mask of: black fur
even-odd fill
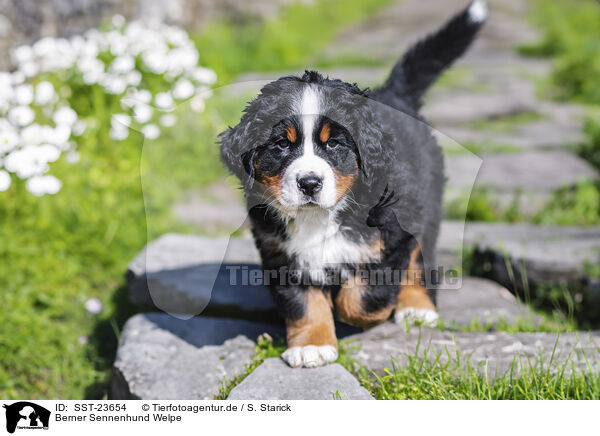
[[[294,125],[302,135],[297,116],[297,100],[307,85],[318,86],[321,98],[319,123],[329,122],[341,148],[335,151],[321,144],[318,153],[334,167],[350,173],[354,164],[358,170],[357,179],[348,195],[348,206],[338,212],[337,219],[342,233],[348,240],[370,245],[380,237],[385,247],[380,263],[366,268],[390,268],[403,271],[407,268],[410,256],[417,243],[421,244],[422,261],[427,279],[435,267],[434,249],[442,216],[441,202],[444,182],[443,156],[429,128],[418,113],[424,93],[444,69],[466,50],[482,24],[471,23],[466,10],[452,18],[442,29],[414,45],[396,65],[385,85],[374,91],[360,89],[357,85],[327,78],[314,71],[307,72],[301,77],[284,77],[263,87],[259,96],[248,104],[239,123],[221,134],[221,157],[226,166],[241,180],[245,190],[254,237],[263,260],[263,269],[299,268],[294,257],[287,254],[280,244],[289,237],[286,221],[265,198],[261,177],[280,175],[299,153],[285,137],[285,125]],[[298,319],[304,315],[302,293],[312,284],[328,291],[332,283],[314,283],[305,280],[298,284],[272,285],[271,290],[285,319]],[[375,311],[395,303],[399,287],[383,285],[371,287],[364,302],[366,311]],[[331,265],[332,270],[354,269],[356,265]]]

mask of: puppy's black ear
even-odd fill
[[[364,183],[367,185],[374,187],[381,181],[387,180],[387,174],[384,174],[387,161],[390,157],[383,154],[383,145],[387,138],[381,126],[375,120],[371,113],[366,113],[358,123],[360,134],[355,137],[358,147],[359,161],[360,169]]]
[[[243,185],[250,189],[254,186],[255,169],[254,165],[255,161],[255,157],[258,149],[254,148],[250,150],[245,152],[241,156],[242,165],[245,173],[245,176],[240,177]]]

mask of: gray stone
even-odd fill
[[[175,216],[181,221],[192,225],[206,234],[230,234],[243,228],[248,216],[241,191],[222,181],[198,191],[189,192],[183,200],[176,203],[173,208]]]
[[[171,313],[211,315],[233,317],[280,323],[275,304],[268,290],[260,284],[243,284],[243,277],[256,273],[260,278],[259,260],[252,240],[231,238],[228,251],[222,249],[228,245],[227,238],[212,238],[169,234],[151,243],[144,252],[131,263],[128,275],[131,301],[137,304],[151,305],[153,300],[171,309]],[[448,325],[467,325],[475,318],[484,323],[495,323],[499,319],[509,322],[533,317],[528,309],[516,301],[506,289],[489,281],[465,277],[459,289],[440,290],[438,305],[441,316]],[[457,258],[461,229],[459,223],[445,223],[440,237],[442,265],[446,268],[456,268],[460,263]],[[218,266],[215,247],[224,252],[226,264]],[[467,240],[474,244],[477,237],[468,233]],[[341,323],[338,334],[343,335],[346,331]],[[242,260],[249,263],[236,264]],[[217,274],[213,282],[213,274]]]
[[[455,144],[466,145],[475,144],[481,146],[484,154],[494,153],[494,151],[486,151],[486,147],[492,148],[496,146],[513,147],[517,153],[536,149],[559,148],[564,148],[571,145],[581,143],[583,139],[582,127],[580,122],[575,123],[569,122],[562,124],[549,120],[545,120],[516,126],[510,131],[504,132],[474,129],[462,126],[436,126],[439,132],[453,140],[446,148],[451,152],[460,151],[455,149]],[[520,159],[520,154],[513,154],[511,158]],[[439,144],[444,147],[443,139]]]
[[[512,324],[522,321],[536,323],[540,318],[532,312],[527,305],[517,300],[515,296],[502,286],[492,281],[484,279],[471,277],[463,277],[461,289],[451,290],[437,290],[437,304],[440,317],[446,327],[459,326],[467,326],[472,322],[476,320],[483,325],[494,326],[500,320]]]
[[[410,357],[428,358],[433,361],[438,358],[442,364],[450,361],[457,363],[456,357],[458,352],[461,365],[466,365],[467,361],[484,375],[487,369],[490,379],[502,376],[516,361],[515,374],[519,373],[520,362],[526,367],[548,370],[552,373],[561,372],[564,364],[566,374],[588,370],[588,361],[592,371],[598,371],[600,367],[600,332],[584,333],[563,333],[559,335],[551,333],[457,332],[442,331],[424,328],[411,328],[409,332],[401,326],[389,322],[362,333],[347,338],[360,347],[354,354],[355,359],[377,373],[383,373],[385,368],[390,368],[394,365],[406,366]]]
[[[472,189],[470,174],[482,163],[474,186],[489,188],[491,192],[511,193],[521,189],[525,194],[529,192],[548,194],[562,187],[575,185],[578,181],[586,179],[598,179],[598,172],[585,161],[571,153],[560,150],[534,151],[516,154],[489,154],[478,157],[473,155],[446,156],[446,174],[448,178],[448,184],[451,188]]]
[[[255,338],[265,332],[275,335],[283,334],[281,327],[239,320],[206,318],[195,318],[184,321],[163,313],[138,314],[128,320],[121,334],[111,382],[111,399],[212,399],[217,394],[224,380],[229,380],[244,370],[244,366],[250,362],[255,353]]]
[[[271,358],[266,360],[237,386],[232,390],[228,398],[230,400],[329,400],[336,399],[359,400],[370,400],[374,399],[367,390],[363,388],[355,378],[345,369],[341,365],[336,363],[317,368],[291,368],[279,358]]]
[[[127,275],[130,300],[135,304],[150,307],[154,306],[170,313],[196,315],[201,313],[206,314],[236,316],[243,313],[245,318],[271,321],[277,319],[275,305],[270,295],[263,286],[247,284],[254,274],[260,275],[260,269],[256,264],[260,259],[253,242],[249,239],[237,238],[214,238],[173,234],[167,234],[149,244],[130,264]]]
[[[484,253],[493,253],[500,258],[497,266],[506,270],[505,255],[513,261],[515,273],[525,270],[530,282],[554,282],[574,280],[581,280],[586,277],[585,264],[597,265],[600,261],[600,227],[550,226],[538,226],[529,224],[483,223],[471,222],[465,223],[444,220],[438,241],[438,252],[445,261],[445,268],[457,267],[461,262],[455,256],[461,246],[476,248],[475,260]],[[496,278],[500,279],[500,272]],[[505,280],[499,280],[502,284]]]

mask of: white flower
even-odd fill
[[[35,97],[35,103],[38,105],[46,105],[52,102],[56,95],[55,90],[53,86],[50,82],[46,81],[42,81],[37,84],[36,88]]]
[[[201,67],[196,67],[192,73],[192,78],[200,83],[207,84],[212,84],[216,82],[217,78],[216,73],[212,70],[207,68]]]
[[[61,149],[65,149],[67,145],[72,132],[71,127],[65,124],[59,124],[55,128],[51,130],[52,134],[48,129],[44,136],[46,141],[55,145]]]
[[[81,120],[77,120],[73,126],[72,131],[73,135],[78,136],[82,135],[84,133],[87,126],[85,121]]]
[[[23,72],[21,71],[16,71],[11,74],[11,80],[13,85],[23,84],[26,78]]]
[[[161,116],[159,121],[161,125],[162,125],[166,127],[170,127],[174,125],[176,123],[177,119],[175,115],[171,114],[166,114],[162,116]]]
[[[167,65],[167,57],[165,53],[155,50],[153,51],[143,52],[142,59],[146,67],[152,72],[156,74],[162,74],[166,71]]]
[[[114,15],[111,20],[113,26],[117,27],[118,28],[122,27],[125,23],[125,19],[122,15],[118,14],[116,15]]]
[[[148,124],[143,127],[141,131],[145,138],[151,139],[155,139],[159,137],[160,133],[160,130],[158,126],[154,124]]]
[[[135,121],[141,124],[146,123],[151,120],[153,111],[149,105],[145,104],[136,104],[134,107],[134,117]]]
[[[128,85],[133,86],[135,87],[139,85],[142,79],[142,75],[139,71],[135,70],[128,72],[126,76],[126,81]]]
[[[32,103],[34,97],[33,86],[29,84],[23,84],[15,87],[14,98],[17,105],[21,105],[25,106]]]
[[[81,157],[79,152],[78,152],[75,150],[69,150],[71,151],[67,152],[66,157],[67,162],[72,164],[75,163],[79,162]]]
[[[120,113],[121,114],[113,114],[111,118],[111,126],[114,127],[122,127],[124,126],[129,127],[131,123],[131,119],[129,115]]]
[[[16,147],[19,142],[19,135],[14,129],[10,127],[5,128],[0,126],[0,155],[4,153],[8,152],[12,150]]]
[[[127,73],[131,71],[135,68],[135,62],[134,58],[130,55],[123,55],[114,59],[110,66],[110,70],[116,73],[122,74]]]
[[[154,102],[157,107],[162,110],[169,111],[167,110],[172,110],[174,107],[174,102],[169,92],[162,92],[157,94],[154,98]]]
[[[7,191],[11,184],[11,178],[9,174],[5,171],[4,170],[0,170],[0,191]]]
[[[25,63],[34,59],[34,53],[31,46],[23,45],[13,50],[12,55],[14,62],[17,64]]]
[[[42,157],[37,155],[37,146],[26,146],[21,149],[13,151],[5,158],[4,165],[7,170],[14,173],[21,179],[26,179],[35,175],[42,174],[48,170],[47,162]]]
[[[185,79],[179,79],[175,85],[173,91],[173,96],[177,99],[181,100],[186,99],[190,97],[194,94],[194,86],[189,80]]]
[[[21,134],[20,134],[22,142],[26,144],[32,144],[36,145],[41,143],[44,140],[43,131],[39,124],[34,123],[28,126],[21,130]]]
[[[57,110],[54,114],[52,118],[57,126],[61,125],[72,126],[77,120],[77,115],[75,111],[71,108],[67,106],[64,106]]]
[[[129,128],[121,125],[113,125],[110,130],[109,133],[110,138],[116,141],[121,141],[127,138],[129,134]]]
[[[96,314],[100,313],[102,310],[102,304],[100,300],[98,298],[92,297],[87,300],[84,305],[85,308],[89,313]]]
[[[47,175],[43,176],[36,176],[29,179],[26,184],[27,190],[34,195],[39,196],[46,194],[56,194],[60,190],[62,186],[62,182],[53,176],[51,175]]]
[[[36,153],[40,160],[44,160],[47,162],[53,162],[57,160],[60,156],[61,152],[57,147],[51,144],[44,144],[37,147]]]
[[[107,93],[117,95],[122,93],[126,90],[127,82],[126,78],[119,76],[115,76],[105,75],[101,81],[101,84],[104,88]]]
[[[23,73],[26,77],[34,77],[39,71],[38,65],[34,61],[31,61],[24,63],[19,66],[19,71]]]
[[[33,121],[35,117],[35,113],[30,107],[26,106],[16,106],[10,110],[8,114],[8,118],[13,125],[20,126],[25,126],[29,124]]]
[[[203,111],[205,107],[204,100],[201,96],[197,96],[190,100],[190,107],[194,112],[199,113],[203,112]]]

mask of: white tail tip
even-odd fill
[[[486,0],[474,0],[471,4],[468,10],[469,18],[471,22],[476,23],[480,23],[486,20],[488,14],[488,10]]]

